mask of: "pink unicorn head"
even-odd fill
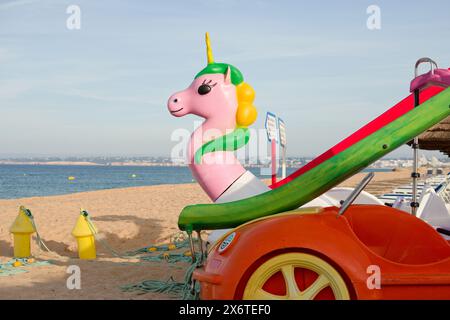
[[[194,80],[188,88],[172,95],[168,101],[168,110],[174,117],[181,117],[191,113],[206,119],[203,123],[192,135],[189,144],[189,165],[196,179],[213,200],[217,199],[245,170],[234,156],[233,151],[247,143],[249,138],[247,127],[255,121],[257,116],[256,109],[253,105],[255,94],[253,88],[243,81],[242,73],[235,67],[229,64],[214,62],[211,49],[208,32],[206,35],[208,65],[196,75]],[[224,157],[227,161],[223,161]]]
[[[219,127],[230,128],[236,127],[237,98],[236,91],[236,87],[231,83],[229,67],[225,74],[205,74],[195,79],[187,89],[174,94],[169,98],[168,105],[169,112],[176,117],[181,117],[188,114],[194,114],[212,122]]]

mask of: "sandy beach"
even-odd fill
[[[134,250],[154,244],[167,243],[172,235],[178,232],[177,224],[178,214],[185,205],[210,202],[208,198],[197,184],[179,184],[129,188],[77,193],[68,195],[5,200],[0,200],[0,261],[4,263],[12,258],[13,252],[9,228],[17,215],[19,206],[24,205],[33,212],[41,236],[53,254],[49,254],[38,250],[36,244],[32,243],[32,251],[37,260],[52,260],[51,265],[27,267],[28,272],[0,278],[0,299],[166,299],[174,297],[161,294],[140,294],[133,292],[122,292],[120,286],[138,282],[149,279],[168,280],[171,276],[178,281],[182,280],[187,263],[170,264],[166,262],[140,262],[136,259],[126,259],[116,258],[107,250],[97,243],[98,258],[93,261],[85,261],[77,259],[76,242],[71,233],[81,208],[88,210],[92,216],[93,221],[109,245],[119,252]],[[390,191],[396,186],[409,182],[410,170],[398,170],[394,172],[378,172],[366,191],[377,195]],[[66,286],[67,275],[66,270],[69,265],[78,265],[81,270],[81,290],[68,290]],[[343,183],[342,186],[355,186],[365,174],[358,174]]]

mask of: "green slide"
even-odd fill
[[[398,148],[450,115],[450,87],[443,91],[402,116],[343,151],[339,153],[283,186],[259,195],[233,202],[218,204],[198,204],[185,207],[180,214],[178,223],[180,229],[188,231],[197,230],[207,230],[232,228],[254,219],[295,209],[314,199],[387,154]]]

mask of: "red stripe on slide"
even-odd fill
[[[330,149],[302,167],[284,179],[277,182],[271,185],[270,188],[275,189],[287,183],[341,152],[375,132],[408,112],[414,108],[414,95],[412,94],[378,117]],[[442,87],[433,86],[423,90],[420,94],[420,98],[421,104],[444,90]]]

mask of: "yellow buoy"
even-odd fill
[[[185,251],[184,254],[184,256],[188,256],[188,257],[192,256],[192,255],[191,251]]]
[[[68,179],[70,181],[72,181],[76,179],[74,176],[69,176]]]
[[[146,250],[149,252],[154,252],[158,250],[156,247],[151,247]]]
[[[168,250],[175,250],[177,248],[176,245],[171,243],[171,244],[168,245]]]
[[[22,263],[20,261],[16,260],[15,262],[14,260],[13,267],[18,267],[22,266]]]
[[[80,259],[96,259],[96,252],[94,232],[97,232],[95,228],[92,223],[88,220],[89,216],[87,212],[82,209],[80,215],[73,230],[72,231],[72,235],[76,238],[78,247],[78,254]]]
[[[9,231],[13,234],[14,240],[14,258],[27,258],[31,256],[31,250],[30,241],[32,233],[36,232],[35,228],[31,220],[31,212],[22,205],[19,209],[19,213],[12,225]]]

